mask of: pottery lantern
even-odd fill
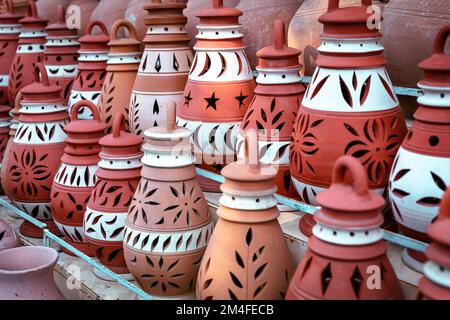
[[[294,264],[281,228],[277,219],[279,213],[274,195],[276,188],[273,180],[277,173],[276,169],[271,166],[260,163],[258,153],[257,133],[251,129],[246,132],[245,148],[246,152],[244,158],[225,167],[221,173],[225,178],[225,182],[221,187],[223,194],[220,199],[220,206],[217,212],[219,218],[201,264],[197,284],[197,298],[204,300],[275,300],[284,299],[294,268]]]
[[[141,150],[142,139],[136,135],[124,132],[125,118],[121,112],[114,117],[113,133],[101,139],[99,144],[103,147],[100,156],[99,168],[96,172],[96,182],[90,198],[84,218],[84,232],[87,240],[101,264],[128,279],[132,279],[125,262],[123,251],[123,245],[125,222],[132,199],[139,182],[142,165],[140,161],[143,154]],[[109,280],[108,276],[94,268],[94,273],[102,279]]]
[[[193,58],[192,52],[188,45],[189,39],[184,28],[187,20],[182,13],[187,4],[170,0],[165,2],[157,1],[148,2],[144,7],[148,14],[145,18],[145,22],[148,28],[147,34],[143,41],[146,45],[134,86],[130,102],[129,115],[130,128],[132,132],[143,137],[146,129],[166,123],[167,106],[170,101],[175,101],[179,106],[182,102],[184,89]]]
[[[129,269],[142,288],[153,296],[178,298],[195,296],[195,285],[200,264],[213,229],[213,225],[210,213],[196,176],[191,138],[192,134],[188,129],[176,126],[176,107],[174,101],[168,105],[167,123],[162,126],[149,129],[144,133],[148,141],[143,148],[145,154],[142,160],[144,167],[141,174],[142,178],[132,201],[127,219],[124,244],[125,258]]]
[[[196,53],[185,90],[183,102],[179,106],[178,114],[179,118],[178,123],[194,132],[194,152],[202,168],[218,172],[225,165],[235,160],[236,143],[240,123],[243,119],[249,105],[252,100],[255,87],[251,68],[248,61],[243,42],[243,35],[240,31],[239,17],[243,14],[240,10],[223,6],[223,0],[212,0],[212,6],[198,10],[196,15],[200,18],[198,40],[194,48]],[[204,191],[219,192],[219,184],[201,177],[200,182]]]
[[[9,139],[9,134],[11,122],[11,118],[9,114],[10,108],[10,107],[2,105],[0,105],[0,161],[2,162],[5,152],[6,152]],[[1,186],[0,187],[0,194],[3,194],[3,190]],[[1,165],[0,163],[0,167],[1,169]]]
[[[65,152],[61,159],[61,164],[55,177],[52,188],[51,197],[52,212],[53,218],[60,231],[64,236],[66,242],[88,255],[92,255],[85,238],[83,230],[83,224],[85,211],[95,184],[95,173],[98,168],[99,156],[100,149],[99,140],[105,135],[106,124],[100,123],[100,116],[96,106],[88,101],[80,101],[73,108],[71,114],[71,122],[64,127],[64,129],[67,135]],[[89,109],[93,115],[93,120],[78,120],[78,111],[81,107],[85,107]],[[67,250],[66,253],[71,254]]]
[[[63,129],[68,122],[67,108],[61,95],[61,87],[50,84],[43,64],[38,63],[34,70],[34,83],[20,90],[23,95],[19,117],[19,123],[11,146],[9,160],[7,164],[5,182],[5,190],[14,204],[21,210],[46,224],[48,229],[53,233],[59,235],[58,230],[52,219],[50,197],[51,187],[55,175],[60,164],[60,159],[64,152],[66,135]],[[26,220],[19,229],[22,235],[35,238],[42,238],[42,231]]]
[[[441,203],[439,215],[436,221],[431,224],[428,230],[428,235],[433,241],[427,249],[426,253],[428,260],[424,266],[424,277],[420,280],[418,286],[420,292],[417,299],[424,300],[450,300],[450,238],[449,234],[450,226],[450,189],[448,189],[443,198]]]
[[[77,26],[77,28],[80,32],[81,35],[85,34],[87,28],[91,17],[93,12],[98,5],[100,0],[72,0],[68,8],[68,16],[69,14],[68,23],[72,24]]]
[[[399,282],[387,256],[387,244],[383,238],[383,231],[381,227],[383,220],[381,210],[385,203],[383,197],[368,188],[368,180],[366,170],[356,158],[349,156],[343,156],[336,161],[333,171],[333,182],[329,189],[319,194],[316,199],[322,208],[313,216],[317,222],[313,229],[313,235],[308,242],[308,249],[294,275],[286,299],[293,300],[390,300],[403,298]]]
[[[10,101],[8,91],[10,68],[17,50],[19,38],[21,31],[21,26],[19,22],[22,17],[14,13],[12,0],[6,1],[7,11],[0,15],[0,105],[11,105],[15,100]]]
[[[331,183],[331,173],[335,161],[342,155],[350,155],[359,159],[367,171],[370,189],[385,195],[390,169],[397,151],[407,131],[392,84],[385,69],[386,62],[380,42],[382,35],[375,29],[368,27],[367,22],[371,14],[367,12],[372,0],[363,0],[362,5],[340,8],[339,1],[330,0],[328,11],[318,19],[325,26],[317,62],[318,67],[307,90],[294,126],[290,149],[291,172],[296,189],[304,202],[318,206],[315,196],[327,188]],[[314,221],[311,215],[307,215],[301,221],[301,231],[310,236]],[[394,219],[385,219],[386,227]]]
[[[259,58],[257,85],[254,98],[249,107],[241,126],[241,133],[250,128],[258,131],[260,161],[266,164],[271,164],[278,167],[278,173],[275,179],[277,186],[277,193],[294,199],[297,195],[291,179],[289,165],[289,143],[294,124],[305,90],[299,75],[301,67],[298,61],[300,51],[286,46],[286,38],[283,20],[276,20],[274,28],[273,45],[262,49],[256,54]],[[244,152],[243,147],[244,138],[242,134],[238,137],[238,156],[242,156]],[[288,208],[280,207],[280,209],[289,210]]]
[[[18,236],[11,226],[7,224],[4,220],[0,219],[0,252],[2,251],[20,246],[21,244],[20,240]]]
[[[47,34],[46,29],[47,23],[48,21],[39,17],[37,11],[35,2],[33,0],[29,0],[28,7],[28,16],[20,20],[21,30],[16,54],[12,63],[9,75],[9,84],[8,88],[10,102],[15,101],[16,94],[24,87],[33,83],[34,77],[32,71],[37,63],[40,63],[44,61],[44,54]]]
[[[55,23],[48,26],[47,29],[48,34],[47,39],[44,64],[45,64],[48,76],[51,84],[62,86],[64,99],[68,102],[73,83],[77,74],[77,67],[78,51],[79,47],[77,30],[68,28],[65,19],[65,11],[64,7],[60,5],[57,10],[58,14],[58,21]]]
[[[102,90],[102,95],[99,107],[102,121],[108,125],[107,132],[112,133],[112,124],[114,115],[118,113],[124,114],[126,121],[126,126],[125,128],[128,132],[128,113],[130,98],[140,61],[141,55],[139,47],[140,43],[137,39],[136,30],[130,22],[125,20],[119,20],[112,26],[111,35],[111,41],[109,44],[109,57],[107,69],[107,73]],[[125,28],[130,37],[118,39],[118,31]]]
[[[402,232],[411,237],[427,242],[429,239],[426,234],[429,225],[437,215],[439,203],[447,187],[450,183],[450,55],[444,52],[444,46],[447,38],[450,34],[450,24],[446,24],[438,33],[435,40],[432,56],[418,65],[424,72],[424,79],[417,84],[425,93],[417,99],[419,107],[414,115],[415,121],[400,149],[395,160],[390,179],[389,188],[389,193],[392,209],[397,222]],[[407,249],[403,254],[403,261],[416,270],[420,271],[423,263],[426,259],[423,254]]]
[[[91,101],[97,107],[100,101],[101,92],[106,75],[107,62],[109,58],[107,45],[110,40],[106,26],[100,21],[92,21],[89,25],[84,36],[79,39],[80,47],[78,61],[78,71],[71,92],[69,102],[69,111],[78,101],[85,100]],[[89,109],[81,108],[79,111],[80,114],[79,119],[92,119],[92,114]],[[93,34],[97,26],[100,30],[100,34]]]

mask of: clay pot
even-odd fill
[[[106,75],[107,62],[109,58],[107,45],[110,40],[106,26],[100,21],[92,21],[89,25],[84,36],[79,39],[80,44],[77,75],[71,91],[69,102],[69,112],[76,103],[82,100],[87,100],[98,106],[101,96],[101,92]],[[92,114],[89,109],[81,108],[79,111],[79,115],[78,119],[92,119]],[[96,26],[101,30],[101,34],[94,35],[94,30]]]
[[[329,10],[318,19],[324,26],[323,43],[319,48],[318,67],[307,90],[294,126],[290,149],[291,172],[296,189],[304,202],[317,206],[315,196],[330,186],[332,169],[335,161],[343,155],[352,155],[363,163],[368,175],[370,189],[387,196],[387,185],[390,171],[394,158],[407,131],[405,122],[401,114],[399,103],[385,68],[386,61],[383,55],[383,48],[379,42],[382,36],[377,30],[367,27],[367,20],[372,14],[367,12],[371,0],[363,0],[362,5],[343,8],[338,8],[339,1],[330,0]],[[308,215],[301,220],[301,231],[310,236],[314,220]],[[392,219],[388,219],[386,214],[386,228]]]
[[[311,76],[313,75],[317,65],[316,60],[319,54],[317,50],[321,43],[320,35],[323,30],[323,26],[319,23],[318,18],[327,11],[328,0],[304,0],[293,17],[289,26],[288,39],[289,46],[296,48],[304,52],[299,61],[304,65],[304,75]],[[340,0],[340,7],[346,7],[361,3],[361,0]],[[379,5],[382,10],[385,6],[378,1],[374,0],[373,4]]]
[[[14,10],[15,13],[20,15],[23,16],[27,15],[28,10],[28,6],[29,0],[13,0]],[[32,0],[35,2],[38,0]]]
[[[60,300],[65,299],[58,290],[53,275],[54,269],[58,258],[58,254],[54,249],[46,247],[30,246],[24,246],[7,250],[0,252],[0,286],[3,290],[0,290],[0,300]]]
[[[293,16],[304,0],[280,0],[276,1],[270,0],[240,0],[236,8],[242,11],[243,15],[240,21],[242,25],[242,32],[245,34],[244,43],[247,47],[248,57],[250,64],[253,70],[258,64],[258,58],[256,54],[257,51],[262,48],[271,45],[271,39],[267,35],[274,33],[273,26],[273,21],[281,19],[288,26]]]
[[[182,103],[184,89],[193,58],[192,52],[188,46],[189,39],[184,28],[187,18],[181,13],[187,4],[179,2],[172,1],[164,2],[150,2],[144,7],[148,13],[145,19],[148,30],[146,37],[144,38],[145,48],[134,86],[130,102],[129,115],[130,131],[144,138],[144,133],[148,128],[166,124],[167,104],[171,101],[176,101],[177,105]]]
[[[59,11],[54,9],[61,5],[65,8],[70,4],[70,0],[38,0],[36,3],[37,8],[40,13],[42,18],[49,20],[50,23],[55,23],[60,21]]]
[[[64,154],[61,159],[61,164],[56,175],[52,186],[51,197],[52,212],[53,218],[60,231],[64,236],[64,240],[79,250],[88,255],[93,255],[86,241],[83,230],[83,224],[85,211],[93,189],[95,185],[95,173],[98,168],[98,163],[100,160],[99,153],[101,149],[98,141],[105,135],[106,124],[101,123],[100,116],[95,105],[88,101],[80,101],[73,108],[71,114],[71,122],[63,128],[69,137],[66,140],[66,146]],[[94,120],[78,120],[78,109],[82,107],[89,108],[93,115]],[[70,252],[66,251],[67,254],[74,255]]]
[[[296,271],[289,288],[286,299],[291,300],[392,300],[403,299],[400,284],[390,263],[387,256],[387,244],[383,239],[383,231],[380,227],[383,222],[383,217],[380,210],[385,205],[385,200],[373,191],[369,191],[367,174],[365,169],[357,159],[350,156],[343,156],[336,161],[333,171],[333,182],[329,189],[319,194],[317,200],[321,206],[320,210],[316,212],[314,217],[317,223],[313,230],[313,235],[308,242],[308,249]],[[376,284],[373,280],[376,276],[378,280]]]
[[[52,219],[50,196],[51,186],[59,166],[61,157],[64,151],[66,134],[63,129],[68,120],[67,109],[61,96],[61,87],[50,85],[44,65],[38,62],[34,70],[34,83],[20,90],[23,95],[19,117],[19,122],[15,136],[10,149],[11,154],[6,168],[5,189],[11,200],[20,210],[47,224],[47,228],[56,235],[60,234]],[[42,238],[42,231],[26,220],[20,227],[21,234],[28,237],[37,238]]]
[[[4,220],[0,219],[0,252],[9,249],[17,247],[19,247],[21,244],[20,240],[18,236],[11,226],[8,225]]]
[[[243,14],[240,10],[223,6],[223,0],[213,0],[211,6],[198,10],[197,15],[200,19],[198,41],[195,46],[196,54],[184,93],[184,101],[179,106],[178,114],[179,118],[178,123],[194,132],[194,151],[197,158],[197,162],[215,166],[222,166],[235,160],[236,154],[236,142],[240,123],[243,119],[253,96],[255,85],[243,42],[243,35],[240,31],[239,17]],[[218,192],[219,183],[201,184],[206,179],[202,178],[200,182],[204,191]]]
[[[133,24],[137,32],[137,39],[141,41],[143,40],[147,32],[147,27],[144,20],[145,18],[146,12],[144,9],[144,5],[149,1],[145,0],[131,0],[125,13],[124,18],[129,21]]]
[[[245,158],[227,166],[221,171],[226,181],[221,187],[223,194],[220,199],[220,206],[217,212],[219,218],[201,264],[197,284],[197,298],[204,300],[275,300],[284,299],[294,268],[294,264],[281,228],[277,220],[279,213],[274,195],[276,188],[273,180],[277,173],[276,169],[270,166],[259,163],[257,133],[251,129],[246,132],[245,149]]]
[[[100,0],[72,0],[68,9],[69,19],[68,21],[75,24],[78,24],[79,28],[79,34],[84,35],[89,24],[90,19],[93,12],[98,5]]]
[[[448,280],[448,275],[450,271],[450,265],[449,261],[450,253],[450,242],[448,232],[450,228],[450,189],[447,190],[441,203],[439,215],[436,221],[429,226],[428,231],[428,235],[433,241],[427,249],[426,254],[429,260],[424,267],[424,276],[419,282],[419,291],[418,300],[450,300],[450,286]]]
[[[11,118],[9,114],[10,109],[8,106],[0,105],[0,162],[2,162],[7,146],[9,139],[9,134],[11,122]],[[3,194],[3,190],[1,186],[0,187],[0,194]]]
[[[77,67],[78,51],[79,47],[77,30],[68,28],[65,17],[66,11],[64,7],[60,5],[57,10],[58,14],[58,21],[55,23],[48,26],[47,29],[48,34],[45,53],[45,64],[50,83],[62,87],[63,91],[63,95],[67,104],[70,94],[77,72]]]
[[[140,180],[140,173],[142,166],[140,160],[143,154],[141,150],[142,139],[136,135],[124,132],[125,118],[121,112],[114,117],[113,133],[101,139],[99,144],[103,147],[100,156],[99,168],[96,172],[96,183],[89,200],[84,219],[84,233],[88,242],[94,251],[96,256],[102,264],[114,272],[130,280],[132,279],[124,259],[123,246],[125,222],[132,199]],[[114,281],[96,269],[93,272],[102,279]]]
[[[400,149],[395,160],[390,179],[389,188],[389,195],[395,218],[402,232],[411,237],[427,242],[429,238],[425,235],[430,224],[437,216],[439,203],[447,187],[450,183],[450,69],[450,56],[444,50],[445,42],[450,34],[450,24],[446,24],[438,33],[435,40],[432,56],[418,65],[425,73],[424,79],[417,84],[425,93],[417,100],[419,107],[414,115],[415,121]],[[417,271],[421,271],[426,258],[424,254],[409,249],[402,254],[404,262]]]
[[[30,0],[28,6],[28,16],[20,20],[21,28],[17,50],[9,74],[9,84],[8,88],[10,101],[14,101],[18,92],[24,87],[33,83],[34,78],[32,70],[33,70],[36,64],[44,61],[44,55],[47,33],[45,29],[48,21],[39,17],[37,11],[35,2]]]
[[[10,102],[8,91],[10,68],[15,56],[18,44],[21,27],[19,21],[23,17],[14,13],[12,0],[6,1],[7,11],[0,15],[0,81],[0,105],[11,105],[14,100]]]
[[[99,4],[92,13],[90,22],[97,20],[101,20],[107,27],[108,31],[111,31],[113,25],[116,21],[124,18],[125,12],[129,4],[129,0],[100,0]]]
[[[121,112],[125,117],[126,124],[125,131],[129,130],[128,116],[130,99],[137,72],[141,58],[141,54],[139,49],[140,43],[137,39],[136,31],[131,23],[125,20],[119,20],[112,26],[111,39],[109,46],[109,57],[107,69],[107,73],[102,90],[102,97],[99,106],[102,123],[103,122],[107,124],[107,132],[111,134],[112,130],[113,116]],[[129,37],[118,39],[118,33],[122,28],[127,30]]]
[[[142,288],[154,297],[190,297],[194,291],[200,263],[213,229],[212,217],[196,177],[191,140],[192,133],[187,129],[176,126],[176,106],[173,102],[168,105],[167,125],[148,129],[145,133],[147,141],[143,148],[145,154],[142,160],[144,167],[141,174],[142,178],[132,201],[127,219],[124,244],[125,258],[129,269]]]
[[[286,46],[286,37],[284,24],[283,20],[277,20],[274,27],[273,40],[274,44],[258,51],[259,64],[257,68],[259,75],[256,80],[257,84],[255,91],[255,96],[249,107],[241,126],[241,134],[238,139],[237,151],[241,158],[244,153],[243,146],[244,139],[243,132],[250,128],[258,131],[260,161],[265,164],[269,164],[278,167],[278,173],[275,179],[277,186],[277,194],[292,198],[298,197],[292,183],[289,166],[289,143],[294,124],[305,89],[301,82],[299,74],[301,66],[298,62],[300,51]],[[282,206],[278,208],[285,211],[293,209]]]
[[[384,12],[384,20],[382,25],[384,37],[383,41],[386,57],[388,62],[387,69],[395,86],[415,87],[422,78],[423,74],[417,67],[417,65],[431,55],[432,44],[436,33],[444,25],[450,20],[450,7],[448,1],[444,0],[395,0],[388,3]],[[400,96],[400,104],[404,113],[411,118],[417,107],[416,101],[415,97]],[[450,43],[446,47],[447,53],[450,49]]]

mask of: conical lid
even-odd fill
[[[219,26],[235,25],[239,24],[239,18],[243,13],[239,9],[231,7],[227,7],[223,5],[223,0],[211,0],[212,4],[209,6],[201,8],[196,12],[196,16],[200,19],[200,24],[203,25],[221,25]]]
[[[14,13],[14,9],[13,0],[6,0],[6,10],[4,13],[0,14],[0,26],[3,25],[18,25],[20,20],[24,17],[22,16]],[[21,30],[17,31],[20,32],[20,31]]]
[[[135,28],[128,20],[122,19],[116,21],[113,25],[111,31],[111,39],[108,44],[109,48],[109,54],[123,54],[140,52],[140,42],[137,38],[137,33]],[[118,38],[118,31],[122,28],[126,29],[126,30],[130,37],[124,38]],[[139,59],[135,62],[139,63]]]
[[[183,15],[183,11],[187,6],[185,2],[180,2],[176,0],[168,0],[164,2],[160,0],[152,0],[145,4],[144,9],[149,13],[144,19],[144,21],[147,26],[158,25],[185,25],[187,22],[187,17]]]
[[[19,21],[22,26],[23,31],[24,30],[41,30],[45,29],[49,20],[45,19],[42,18],[38,16],[37,8],[34,0],[29,0],[28,5],[28,13],[27,17],[24,18]]]
[[[110,40],[108,33],[108,30],[105,24],[100,21],[96,20],[89,23],[85,35],[80,38],[79,41],[81,46],[80,48],[80,52],[108,52],[108,44]],[[100,34],[93,34],[95,27],[99,28],[101,32]]]
[[[47,73],[46,69],[42,63],[37,63],[34,70],[34,82],[20,90],[23,95],[23,102],[31,103],[48,102],[54,102],[62,100],[61,95],[62,88],[59,86],[50,84]]]

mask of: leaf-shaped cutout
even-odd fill
[[[124,229],[124,227],[119,227],[121,228],[117,228],[111,235],[110,238],[115,238],[121,234]]]
[[[442,178],[438,175],[431,171],[430,172],[435,183],[438,187],[440,189],[444,192],[446,191],[447,187],[447,185]]]
[[[231,300],[239,300],[235,294],[232,290],[228,289],[228,292]]]
[[[104,239],[106,239],[106,232],[102,224],[100,224],[100,230]]]
[[[198,77],[200,77],[204,75],[204,74],[208,72],[211,66],[211,58],[210,58],[208,53],[205,53],[206,57],[205,63],[203,68],[201,72],[199,73]]]
[[[387,92],[394,102],[397,102],[396,97],[390,86],[384,78],[379,74],[378,73],[379,78],[382,83],[383,86]]]
[[[260,111],[262,120],[267,123],[267,115],[263,108],[261,108]]]
[[[359,135],[356,129],[355,129],[350,125],[346,123],[344,123],[344,127],[353,135],[359,137]]]
[[[352,108],[353,108],[353,102],[351,93],[347,85],[340,75],[339,77],[339,82],[342,95],[347,104]]]
[[[108,262],[110,262],[114,260],[119,254],[120,253],[122,252],[122,249],[118,249],[113,251],[108,255]]]
[[[237,287],[242,289],[243,287],[242,283],[241,282],[237,276],[231,272],[229,272],[229,274],[235,286],[237,286]]]
[[[396,188],[395,187],[392,191],[393,194],[400,198],[402,198],[410,195],[411,194],[403,190]]]
[[[260,292],[261,293],[263,291],[267,284],[267,282],[262,283],[260,286],[259,285],[256,289],[253,295],[253,298],[256,298]]]
[[[203,286],[203,290],[204,290],[208,289],[213,281],[213,279],[208,279],[204,282]]]
[[[252,228],[249,228],[246,235],[245,239],[248,246],[252,243],[253,237],[253,233]]]
[[[267,266],[267,263],[264,264],[258,268],[255,272],[254,277],[255,280],[263,273]]]
[[[146,261],[148,265],[152,268],[153,268],[155,267],[153,262],[150,257],[146,256]]]
[[[364,83],[361,89],[360,96],[360,105],[362,106],[365,102],[366,101],[370,91],[371,83],[372,76],[369,76]]]
[[[170,186],[170,189],[173,195],[178,198],[179,195],[178,192],[174,187]]]
[[[417,204],[425,206],[429,206],[434,207],[439,206],[441,199],[436,197],[425,197],[416,201]]]
[[[358,82],[355,70],[353,73],[352,82],[353,87],[356,91],[358,84]]]
[[[310,99],[313,100],[320,91],[325,84],[328,79],[331,76],[329,75],[325,77],[318,83],[313,92]]]
[[[397,172],[397,173],[394,177],[393,181],[397,181],[399,180],[409,172],[412,170],[410,169],[402,169]]]

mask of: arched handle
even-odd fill
[[[35,82],[39,82],[45,85],[46,86],[50,86],[48,75],[44,65],[42,63],[38,63],[35,65],[34,72],[34,80]]]
[[[37,13],[37,9],[35,1],[37,0],[29,0],[27,9],[28,17],[38,17]]]
[[[92,35],[93,30],[96,26],[99,27],[103,35],[109,36],[108,35],[108,30],[106,26],[102,21],[98,20],[93,20],[95,21],[90,22],[86,30],[86,35]]]
[[[283,20],[276,20],[274,24],[274,45],[275,49],[283,49],[286,44],[286,34],[285,25]]]
[[[328,5],[328,11],[330,11],[339,8],[340,2],[340,0],[329,0]],[[362,5],[367,6],[371,6],[372,4],[372,0],[362,0]]]
[[[18,109],[19,111],[21,107],[21,103],[23,96],[23,95],[22,91],[19,91],[16,96],[14,104],[14,108],[18,113]]]
[[[111,40],[116,40],[118,37],[118,32],[120,28],[124,28],[128,31],[129,37],[130,39],[137,40],[137,32],[135,28],[131,22],[125,19],[120,19],[113,24],[111,31]]]
[[[447,24],[439,30],[436,36],[434,43],[433,50],[433,54],[444,54],[445,46],[448,36],[449,38],[450,32],[450,24]]]
[[[368,184],[368,178],[363,166],[360,161],[355,158],[351,156],[341,156],[336,162],[333,168],[332,184],[345,184],[345,179],[346,173],[349,172],[351,176],[352,182],[353,187],[358,195],[363,196],[367,195],[369,191]]]
[[[450,219],[450,186],[448,186],[446,191],[441,201],[439,213],[439,218],[443,218]]]
[[[166,127],[169,132],[175,130],[176,126],[176,117],[177,111],[176,104],[174,101],[170,101],[168,104],[167,109],[167,114]]]
[[[121,131],[124,131],[125,129],[125,117],[123,113],[117,113],[114,117],[112,130],[113,132],[113,137],[117,138],[120,137],[121,133]]]
[[[66,10],[63,5],[59,4],[57,8],[57,19],[58,23],[65,24],[66,22]]]
[[[259,153],[258,138],[256,130],[252,129],[247,129],[244,134],[245,135],[244,146],[244,159],[245,163],[249,166],[251,171],[258,172],[260,168]]]
[[[93,117],[94,120],[100,122],[101,120],[99,111],[95,104],[88,100],[81,100],[76,103],[73,107],[70,116],[70,120],[72,121],[79,120],[78,117],[78,113],[81,108],[84,107],[88,108],[92,113]]]

